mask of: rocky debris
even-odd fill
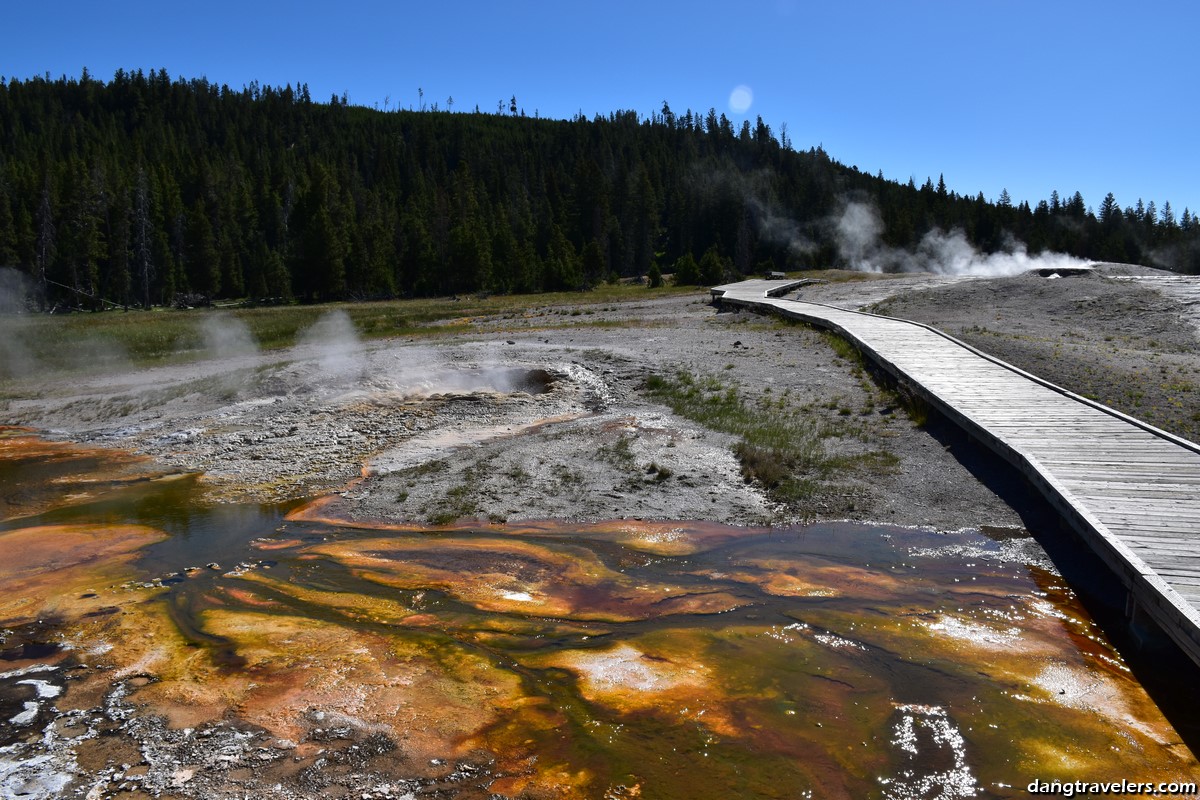
[[[24,737],[28,731],[37,729],[46,716],[51,701],[63,692],[63,677],[58,667],[48,664],[35,664],[29,666],[0,673],[0,745],[7,745]]]
[[[171,729],[162,718],[142,713],[128,701],[129,681],[116,682],[100,707],[59,711],[49,701],[61,694],[64,671],[49,665],[37,665],[17,672],[0,674],[0,690],[22,675],[39,675],[34,691],[42,699],[36,721],[0,720],[0,734],[7,743],[0,747],[0,796],[32,800],[97,799],[118,796],[181,797],[214,800],[252,796],[274,800],[299,800],[316,796],[336,798],[408,798],[450,791],[482,794],[493,778],[490,760],[435,759],[425,763],[408,757],[387,734],[336,721],[324,728],[328,714],[314,710],[309,716],[312,726],[305,741],[298,743],[275,738],[267,732],[232,721],[222,721],[193,728]],[[13,727],[29,730],[30,735],[12,737]]]

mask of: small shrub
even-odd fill
[[[745,442],[739,442],[734,449],[741,465],[743,475],[748,482],[757,481],[768,490],[775,490],[782,486],[789,476],[790,470],[782,453],[778,450],[752,445]]]
[[[648,476],[653,476],[653,480],[657,482],[661,482],[670,478],[673,473],[669,468],[659,465],[653,461],[647,468],[646,472]]]

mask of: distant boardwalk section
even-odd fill
[[[1022,471],[1114,571],[1129,590],[1128,613],[1144,613],[1156,621],[1196,663],[1200,664],[1200,446],[1072,393],[988,355],[924,324],[846,310],[826,305],[778,298],[799,282],[753,280],[712,288],[720,303],[776,313],[836,331],[855,343],[866,355],[957,424]]]
[[[761,298],[777,298],[807,282],[803,280],[771,279],[757,279],[713,287],[710,291],[714,299],[719,299],[731,292],[730,298],[751,295]]]

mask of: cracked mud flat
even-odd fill
[[[1019,530],[1021,516],[970,474],[941,443],[889,406],[814,332],[747,315],[717,314],[702,301],[676,297],[599,310],[574,324],[562,309],[534,309],[522,319],[475,319],[475,334],[423,341],[303,349],[138,372],[37,380],[8,395],[2,420],[51,431],[52,440],[15,430],[3,436],[4,522],[0,530],[0,582],[22,581],[0,619],[0,794],[35,797],[542,797],[867,796],[1020,796],[1032,776],[1111,777],[1115,757],[1123,773],[1161,780],[1194,778],[1197,764],[1031,540],[1018,530],[994,540],[976,531],[987,523]],[[765,387],[823,420],[828,452],[852,454],[884,447],[900,459],[888,470],[850,468],[823,478],[803,508],[781,508],[743,479],[727,438],[680,418],[642,394],[646,376],[682,370],[721,378],[757,400]],[[832,523],[793,528],[786,523],[842,518],[921,526],[954,533]]]

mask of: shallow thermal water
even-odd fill
[[[321,503],[301,508],[201,504],[194,478],[140,481],[54,504],[25,486],[17,507],[38,512],[0,522],[0,579],[17,593],[0,603],[0,763],[37,759],[37,729],[52,723],[54,709],[99,703],[118,677],[140,715],[162,714],[177,729],[235,717],[293,747],[296,760],[316,759],[334,731],[356,731],[383,742],[368,767],[393,778],[424,777],[431,769],[453,764],[472,781],[442,788],[443,796],[948,798],[1022,795],[1030,780],[1194,779],[1197,764],[1031,540],[1018,533],[997,540],[974,531],[945,534],[851,523],[751,530],[696,522],[520,525],[431,529],[350,525],[322,518]],[[81,660],[107,665],[95,684],[55,678]]]

